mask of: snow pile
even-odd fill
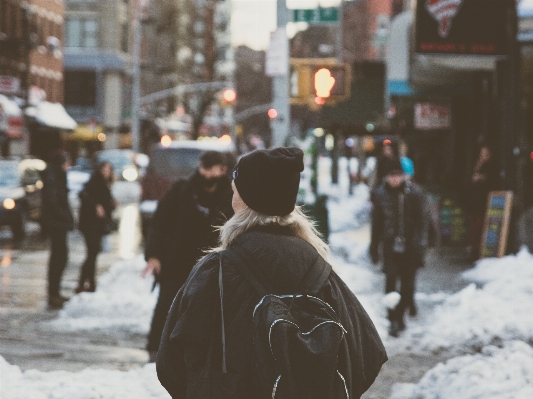
[[[392,389],[393,395],[388,399],[472,399],[476,398],[491,399],[526,399],[533,398],[533,349],[525,343],[520,341],[507,342],[503,349],[492,346],[485,347],[482,353],[454,358],[444,363],[439,364],[425,374],[418,384],[395,384]]]
[[[160,384],[157,378],[154,362],[143,367],[125,372],[116,370],[92,369],[86,369],[77,373],[73,373],[65,371],[43,372],[36,370],[21,371],[19,367],[10,365],[0,356],[0,398],[5,399],[98,399],[102,398],[125,399],[169,399],[170,397],[164,388]]]
[[[321,158],[319,161],[319,180],[318,193],[328,196],[328,206],[330,230],[333,232],[359,228],[363,224],[369,221],[371,205],[369,199],[369,187],[364,184],[359,184],[353,187],[353,193],[349,196],[349,176],[347,171],[349,163],[346,158],[339,158],[339,179],[338,184],[331,184],[331,158]],[[358,169],[352,165],[350,171]],[[350,161],[356,161],[354,158]]]
[[[371,204],[369,200],[369,187],[364,184],[358,184],[353,189],[353,195],[342,197],[330,197],[328,203],[330,231],[334,232],[358,228],[363,224],[370,220]]]
[[[530,306],[533,301],[533,256],[523,249],[518,255],[497,259],[489,259],[478,262],[476,268],[465,273],[463,277],[480,282],[487,282],[482,288],[478,288],[473,284],[450,296],[435,310],[434,317],[430,324],[425,327],[421,340],[422,349],[430,350],[447,349],[463,350],[467,351],[503,341],[518,340],[528,341],[533,339],[533,313]]]
[[[93,293],[81,293],[72,298],[59,313],[58,318],[45,324],[59,330],[73,331],[94,330],[99,330],[107,332],[120,332],[144,334],[148,332],[158,293],[157,290],[151,291],[154,280],[150,278],[144,279],[139,275],[145,264],[141,255],[132,260],[118,262],[113,265],[108,272],[101,277],[97,285],[97,291]]]

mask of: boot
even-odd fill
[[[51,309],[60,309],[63,307],[64,303],[68,301],[69,299],[63,296],[58,294],[59,295],[54,295],[49,297],[48,300],[48,307]]]

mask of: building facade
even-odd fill
[[[0,0],[0,43],[2,51],[0,51],[0,75],[13,77],[19,82],[14,85],[19,89],[2,94],[15,95],[27,100],[31,95],[39,97],[46,95],[46,99],[51,102],[63,103],[63,55],[62,48],[63,42],[64,2],[59,0],[29,0],[25,1],[13,0]]]
[[[105,147],[117,147],[120,141],[118,134],[119,130],[129,118],[131,83],[130,73],[131,67],[130,53],[132,40],[131,29],[135,6],[128,0],[66,0],[65,25],[65,106],[67,110],[79,124],[78,128],[69,139],[77,142],[78,147],[86,146],[89,152],[101,146],[105,137]]]

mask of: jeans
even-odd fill
[[[156,352],[158,351],[161,338],[166,321],[168,313],[175,297],[178,292],[180,287],[176,287],[176,284],[162,282],[160,284],[160,290],[158,300],[154,312],[150,331],[148,336],[147,349],[148,352]]]
[[[416,277],[417,266],[409,262],[409,257],[406,253],[399,254],[389,250],[384,253],[385,259],[386,280],[385,293],[389,293],[397,290],[401,294],[401,299],[393,313],[395,318],[400,321],[403,321],[403,316],[406,309],[414,306],[415,279]],[[399,282],[399,291],[397,288]]]
[[[84,282],[88,282],[90,286],[93,290],[95,287],[95,277],[96,263],[97,257],[101,250],[102,235],[99,233],[90,232],[90,231],[88,232],[83,232],[84,237],[86,245],[86,258],[81,268],[79,283],[80,287],[83,287]]]
[[[60,285],[62,276],[67,264],[68,258],[67,235],[67,230],[55,228],[50,228],[49,233],[51,244],[51,249],[48,267],[48,298],[59,296],[60,292]]]

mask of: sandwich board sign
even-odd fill
[[[493,257],[503,257],[505,254],[509,229],[513,195],[512,191],[494,191],[489,193],[487,207],[484,224],[482,238],[480,253],[480,258]]]

